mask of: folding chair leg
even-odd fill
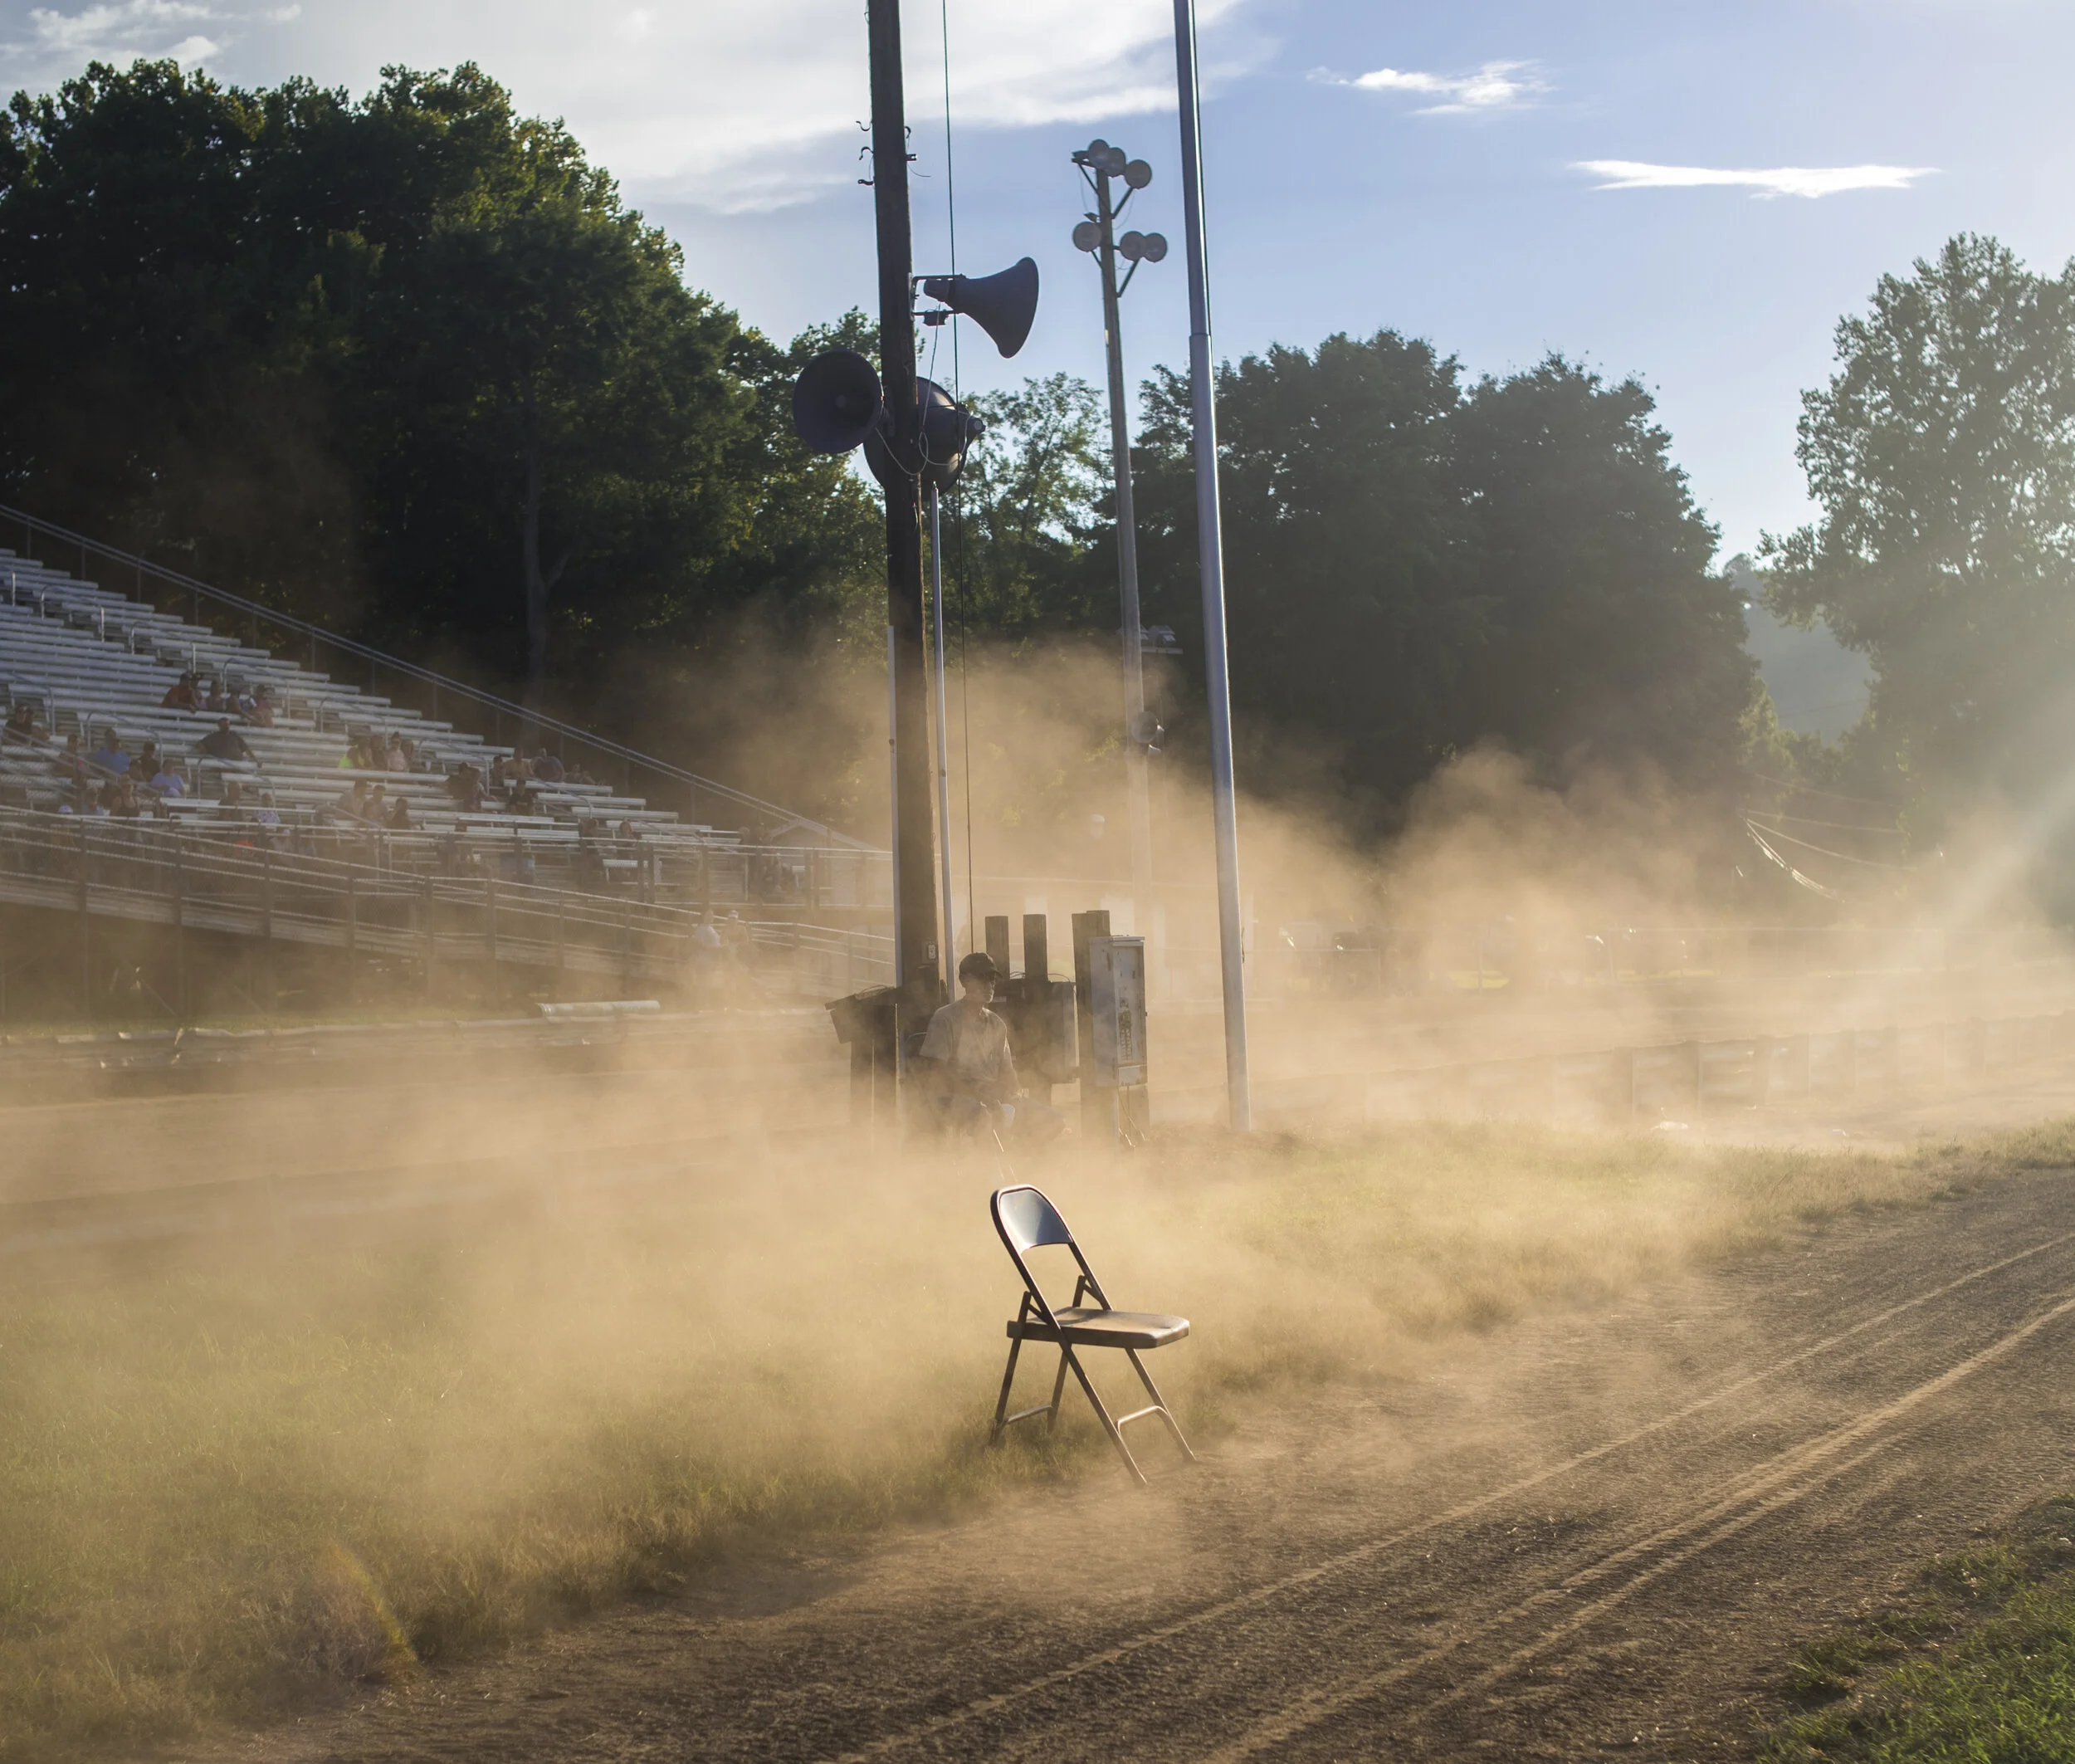
[[[1067,1353],[1062,1347],[1060,1363],[1057,1373],[1047,1423],[1047,1433],[1055,1431],[1061,1409],[1063,1389],[1067,1371]]]
[[[1012,1337],[1004,1375],[989,1443],[990,1448],[998,1444],[1005,1427],[1009,1399],[1022,1343],[1020,1339]],[[1057,1398],[1054,1396],[1055,1418]]]
[[[1138,1483],[1144,1486],[1147,1480],[1125,1440],[1121,1432],[1103,1403],[1079,1361],[1070,1348],[1062,1349],[1063,1355],[1106,1432],[1129,1471]]]
[[[1197,1460],[1159,1390],[1143,1364],[1135,1349],[1127,1347],[1125,1351],[1149,1396],[1185,1459],[1192,1463]]]

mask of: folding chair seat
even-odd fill
[[[1067,1372],[1071,1370],[1129,1471],[1142,1484],[1146,1479],[1124,1439],[1123,1429],[1134,1421],[1159,1415],[1185,1459],[1194,1463],[1195,1457],[1139,1355],[1187,1336],[1189,1320],[1168,1314],[1119,1311],[1111,1307],[1081,1249],[1056,1208],[1041,1191],[1028,1185],[997,1190],[989,1201],[994,1222],[1024,1285],[1018,1312],[1005,1327],[1011,1346],[989,1439],[990,1447],[1014,1424],[1043,1415],[1049,1431],[1056,1427]],[[1077,1349],[1104,1348],[1123,1351],[1150,1400],[1145,1407],[1113,1419],[1082,1365]],[[1061,1356],[1050,1402],[1011,1414],[1008,1408],[1021,1348],[1025,1341],[1057,1345]],[[1067,1249],[1079,1273],[1071,1302],[1061,1308],[1051,1305],[1029,1266],[1029,1252],[1050,1245]]]

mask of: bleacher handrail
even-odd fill
[[[435,695],[448,694],[520,725],[572,742],[630,769],[636,768],[784,824],[832,833],[823,823],[648,754],[319,625],[71,530],[8,505],[0,504],[0,520],[80,549],[82,586],[86,584],[87,555],[91,553],[137,573],[139,592],[134,596],[116,584],[103,584],[129,599],[142,599],[142,579],[146,574],[183,594],[204,599],[429,687]]]

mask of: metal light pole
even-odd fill
[[[1207,696],[1208,710],[1229,1116],[1234,1131],[1251,1131],[1241,912],[1214,402],[1203,191],[1200,104],[1194,0],[1174,0],[1190,321],[1190,363]]]
[[[1101,279],[1115,491],[1125,707],[1125,750],[1133,894],[1138,933],[1150,936],[1155,905],[1148,762],[1151,736],[1146,711],[1129,423],[1120,335],[1120,299],[1141,262],[1162,261],[1168,249],[1164,237],[1128,232],[1118,241],[1114,223],[1135,193],[1151,183],[1152,168],[1099,139],[1072,156],[1097,199],[1096,211],[1074,229],[1074,244],[1096,257]],[[1120,285],[1116,266],[1120,254],[1132,265]],[[1120,178],[1127,187],[1121,201],[1113,201],[1112,180]]]
[[[940,487],[932,483],[930,491],[930,541],[933,640],[932,666],[938,819],[942,836],[939,849],[945,972],[947,991],[956,955],[951,853],[951,828],[949,794],[945,639]]]

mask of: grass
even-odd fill
[[[2002,1537],[1930,1565],[1911,1599],[1804,1649],[1788,1685],[1796,1699],[1817,1707],[1781,1722],[1768,1737],[1763,1756],[1771,1764],[2060,1764],[2075,1751],[2075,1496],[2063,1496],[2029,1510]]]
[[[982,1449],[1013,1280],[984,1218],[989,1172],[950,1164],[824,1170],[810,1182],[759,1170],[636,1209],[572,1205],[445,1237],[294,1257],[256,1251],[235,1265],[0,1295],[0,1760],[168,1737],[292,1706],[344,1681],[400,1675],[632,1597],[669,1594],[726,1551],[765,1548],[958,1508],[1009,1483],[1073,1474],[1098,1443],[1085,1425],[996,1454]],[[2071,1161],[2066,1128],[1909,1157],[1742,1151],[1510,1126],[1420,1125],[1338,1137],[1172,1137],[1140,1159],[1042,1173],[1118,1299],[1190,1314],[1196,1332],[1160,1372],[1194,1425],[1235,1425],[1251,1390],[1406,1376],[1481,1331],[1749,1253],[1853,1208],[1911,1203],[2013,1165]]]

